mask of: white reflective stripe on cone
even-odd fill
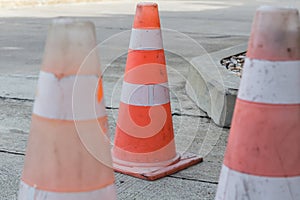
[[[160,29],[132,29],[130,42],[129,47],[129,49],[136,50],[152,50],[163,49],[162,35]]]
[[[243,200],[241,199],[266,200],[291,200],[300,199],[300,192],[299,188],[300,182],[300,176],[294,177],[272,177],[258,176],[242,173],[229,169],[227,166],[223,165],[222,168],[218,187],[216,196],[215,200],[229,200],[236,199]]]
[[[151,85],[144,85],[127,83],[124,80],[122,88],[121,101],[126,104],[140,106],[150,106],[166,104],[166,103],[170,102],[168,83],[157,84]]]
[[[57,79],[54,74],[46,72],[41,71],[39,76],[38,87],[33,110],[33,113],[40,116],[52,119],[69,120],[85,120],[96,119],[105,116],[105,106],[103,98],[99,103],[97,100],[97,94],[99,78],[94,75],[88,75],[68,76],[61,79]]]
[[[241,81],[238,96],[239,99],[255,102],[261,103],[278,104],[300,104],[300,61],[272,61],[249,59],[247,58],[245,61],[243,73],[243,77]]]
[[[66,193],[62,192],[53,192],[41,190],[35,188],[28,185],[22,181],[21,180],[20,187],[18,196],[18,200],[101,200],[99,199],[108,200],[115,200],[117,199],[116,194],[116,189],[114,184],[103,188],[102,189],[85,192],[70,192]],[[34,198],[30,199],[30,196],[33,190],[34,194],[33,192],[33,197]]]

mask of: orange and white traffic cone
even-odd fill
[[[257,10],[253,25],[246,59],[238,96],[235,107],[233,121],[220,177],[216,200],[250,199],[261,200],[285,200],[300,199],[300,147],[299,143],[300,138],[300,25],[298,11],[295,9],[264,6]]]
[[[95,28],[91,22],[85,22],[62,18],[54,20],[48,34],[43,61],[38,83],[38,88],[33,110],[31,127],[19,192],[18,200],[81,200],[116,199],[116,195],[109,140],[107,136],[107,119],[103,97],[100,67],[97,52],[92,50],[96,47]]]
[[[192,154],[180,155],[176,153],[171,112],[166,66],[157,4],[153,3],[138,3],[132,31],[122,91],[114,145],[112,152],[113,155],[114,169],[119,172],[140,178],[150,180],[154,180],[173,173],[202,161],[202,158]]]

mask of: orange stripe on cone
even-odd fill
[[[144,153],[156,151],[162,148],[166,145],[170,143],[174,138],[173,132],[173,128],[171,112],[170,103],[162,105],[156,106],[137,106],[120,103],[119,114],[120,112],[119,119],[117,125],[117,134],[115,140],[115,145],[122,149],[130,152],[139,153]],[[149,112],[150,109],[157,109],[153,111]],[[133,145],[128,145],[130,143]]]
[[[300,147],[299,143],[300,139],[300,104],[296,105],[278,105],[254,103],[237,99],[235,109],[232,128],[230,134],[224,164],[232,169],[245,173],[264,176],[270,176],[279,177],[300,175],[300,156],[299,158]]]
[[[156,84],[163,83],[168,81],[167,74],[164,51],[163,49],[159,50],[130,50],[128,53],[124,81],[129,83],[140,84]]]
[[[34,115],[33,114],[28,147],[26,152],[26,156],[24,170],[22,176],[22,180],[28,184],[44,190],[58,192],[69,192],[88,191],[98,189],[113,184],[114,180],[112,174],[111,168],[100,163],[97,157],[102,160],[101,155],[96,156],[88,152],[82,141],[78,135],[75,124],[71,121],[51,120]],[[97,145],[99,150],[101,150],[100,145],[106,149],[106,153],[109,153],[109,141],[105,141],[106,135],[97,135],[97,131],[92,131],[97,129],[98,124],[108,123],[106,117],[101,119],[81,122],[77,122],[77,127],[82,130],[87,130],[86,127],[90,130],[89,136],[100,141]]]
[[[121,101],[120,105],[115,137],[114,146],[112,151],[114,164],[114,169],[119,172],[134,176],[140,178],[150,180],[154,180],[181,170],[202,161],[202,158],[195,155],[188,154],[180,155],[176,153],[174,138],[172,119],[169,95],[169,90],[167,86],[167,74],[165,62],[164,51],[162,48],[162,42],[157,4],[151,3],[138,3],[131,38],[131,47],[135,49],[129,49],[126,67]],[[150,33],[150,29],[157,29]]]

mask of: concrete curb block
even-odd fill
[[[91,3],[102,2],[105,0],[13,0],[15,1],[7,0],[0,0],[0,8],[9,8],[28,7],[36,6],[51,5],[62,4],[73,3]]]
[[[243,52],[247,51],[247,44],[244,44],[236,46],[216,52],[209,55],[205,55],[193,58],[191,62],[192,65],[189,67],[188,72],[186,87],[187,93],[192,100],[203,110],[207,113],[218,126],[225,127],[230,127],[232,117],[239,86],[240,82],[240,78],[238,76],[221,65],[220,60],[227,57]]]

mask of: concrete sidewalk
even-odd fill
[[[18,8],[25,7],[44,6],[55,5],[66,4],[85,3],[92,3],[104,1],[105,0],[0,0],[0,8]]]
[[[171,94],[172,110],[177,149],[180,152],[191,152],[204,156],[204,162],[162,179],[152,182],[141,180],[116,173],[116,182],[119,199],[189,199],[214,199],[229,130],[217,127],[196,105],[186,94],[185,87],[187,68],[191,65],[190,60],[198,56],[211,53],[234,46],[247,43],[249,35],[253,16],[257,7],[262,4],[270,4],[270,2],[229,0],[225,1],[212,1],[208,0],[196,1],[158,1],[160,12],[164,43],[166,54]],[[23,166],[23,161],[29,130],[31,114],[38,74],[48,27],[53,17],[60,16],[69,16],[92,21],[96,24],[97,36],[104,75],[104,87],[111,134],[113,139],[119,100],[122,77],[125,65],[130,33],[136,1],[105,1],[100,3],[90,4],[51,6],[17,9],[0,9],[0,109],[0,200],[16,200],[19,180]],[[281,5],[280,1],[273,1],[272,4]],[[299,9],[300,5],[298,2],[295,6]]]

